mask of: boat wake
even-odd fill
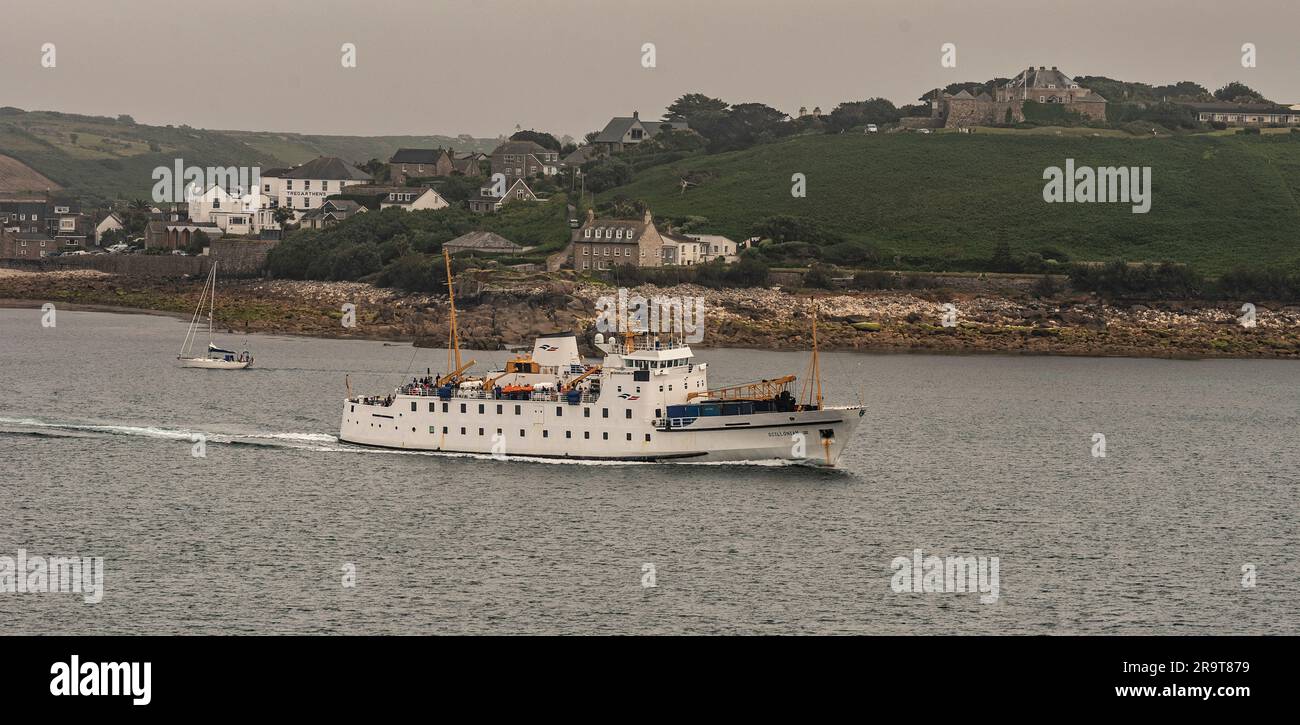
[[[661,463],[642,461],[611,461],[538,458],[522,456],[507,456],[498,460],[489,454],[391,449],[356,445],[339,441],[336,435],[308,432],[237,431],[191,428],[175,428],[83,422],[46,421],[34,418],[0,417],[0,436],[63,438],[82,438],[100,436],[123,436],[189,442],[201,435],[206,444],[255,447],[266,449],[284,449],[320,453],[340,453],[473,459],[489,461],[499,460],[540,464],[598,466],[657,466],[668,465],[698,467],[750,466],[780,468],[798,466],[799,462],[787,461],[711,462],[671,461]]]

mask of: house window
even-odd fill
[[[544,429],[543,432],[543,438],[548,438],[549,436],[549,431]]]
[[[460,405],[460,413],[464,414],[465,413],[467,412],[467,405],[463,403],[461,404]]]
[[[632,418],[632,410],[630,409],[625,409],[625,416],[628,420]]]
[[[561,406],[557,406],[556,409],[556,416],[558,417],[562,417],[563,413],[563,407]]]
[[[411,405],[411,412],[416,412],[417,407],[417,403],[413,401],[410,405]]]
[[[496,414],[500,415],[503,411],[503,406],[499,404],[496,407]]]
[[[587,238],[591,238],[592,234],[592,229],[588,228],[584,230],[584,237]]]
[[[604,440],[608,440],[609,436],[609,434],[606,430],[605,432],[602,432],[602,439]]]
[[[520,429],[519,434],[520,438],[525,437],[525,433],[526,433],[525,429]]]
[[[651,440],[651,434],[646,433],[644,437],[645,442],[650,442]]]
[[[590,437],[590,432],[588,431],[584,431],[584,439],[589,439]]]
[[[521,406],[519,405],[515,405],[514,408],[514,414],[516,415],[520,415],[521,413]]]
[[[565,432],[565,438],[570,440],[571,436],[571,431],[567,430]]]
[[[584,418],[589,418],[590,416],[590,408],[588,408],[584,407],[583,412],[584,414]]]
[[[609,409],[607,408],[602,408],[602,418],[608,418],[609,416]]]
[[[483,428],[479,428],[478,430],[478,434],[479,436],[483,436],[484,434],[484,430]]]
[[[448,403],[443,402],[445,403],[442,403],[442,412],[447,414],[448,410]]]
[[[629,431],[629,433],[626,433],[626,440],[630,442],[632,439],[632,435]]]
[[[480,414],[484,414],[485,410],[485,405],[483,404],[479,404],[478,407],[478,413]]]
[[[435,405],[433,402],[429,402],[431,403],[428,403],[428,412],[433,413],[435,412]]]

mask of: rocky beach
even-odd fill
[[[979,291],[940,289],[871,292],[787,291],[776,288],[725,289],[681,285],[668,288],[636,287],[628,295],[700,298],[704,303],[702,348],[809,349],[813,309],[817,311],[821,349],[872,352],[1038,354],[1181,358],[1300,358],[1300,307],[1256,304],[1256,325],[1248,328],[1239,322],[1241,302],[1154,302],[1108,303],[1090,295],[1065,293],[1041,299],[1020,290]],[[218,290],[217,325],[229,331],[414,342],[420,346],[440,347],[446,344],[449,318],[446,296],[408,294],[363,283],[249,279],[223,280]],[[457,279],[458,323],[464,348],[491,349],[530,344],[537,334],[570,329],[589,340],[602,298],[619,293],[611,286],[549,275],[481,276],[469,274]],[[133,310],[189,316],[196,305],[202,281],[117,276],[88,270],[36,272],[0,269],[0,306],[38,307],[48,301],[65,309]],[[355,307],[355,325],[346,326],[344,305]]]

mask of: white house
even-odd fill
[[[683,235],[666,232],[660,232],[663,244],[662,251],[662,264],[670,265],[692,266],[702,262],[701,254],[704,244],[695,238]]]
[[[690,235],[702,244],[700,255],[701,262],[708,262],[720,258],[725,263],[735,263],[738,259],[738,246],[736,242],[724,236],[708,234]]]
[[[98,246],[106,233],[117,231],[125,229],[125,223],[121,216],[116,212],[112,212],[97,224],[95,230],[95,242]]]
[[[372,183],[371,176],[336,157],[322,157],[290,169],[274,169],[261,173],[263,192],[269,199],[272,207],[283,207],[294,211],[294,222],[298,221],[304,212],[320,207],[327,197],[342,193],[345,187]]]
[[[214,224],[226,235],[257,235],[264,229],[279,229],[279,225],[274,219],[269,196],[254,192],[242,195],[229,192],[220,186],[214,184],[201,194],[191,193],[187,196],[189,219],[192,223],[201,225]]]
[[[431,188],[410,187],[392,191],[380,199],[380,210],[392,207],[402,208],[408,211],[433,210],[446,208],[451,205],[435,190]]]

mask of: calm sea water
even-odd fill
[[[95,605],[74,594],[0,594],[0,618],[6,633],[1120,633],[1299,633],[1300,364],[1280,361],[1171,361],[1081,358],[824,355],[823,374],[831,404],[865,402],[868,414],[838,472],[769,465],[529,463],[352,448],[335,440],[346,371],[358,391],[385,391],[426,367],[445,368],[445,353],[383,343],[256,336],[247,339],[259,366],[243,373],[185,370],[174,365],[186,324],[166,317],[64,311],[45,329],[38,310],[0,310],[0,554],[104,556],[105,594]],[[927,555],[999,557],[999,597],[984,605],[977,594],[893,592],[891,562],[919,548]],[[701,349],[716,385],[804,370],[806,354]],[[207,436],[206,457],[191,456],[195,431]],[[1094,432],[1106,436],[1106,458],[1092,456]],[[1243,565],[1254,565],[1255,587],[1243,587]],[[653,565],[656,587],[643,587],[644,565]],[[348,564],[355,567],[355,587],[342,586]],[[472,353],[499,364],[505,352]]]

